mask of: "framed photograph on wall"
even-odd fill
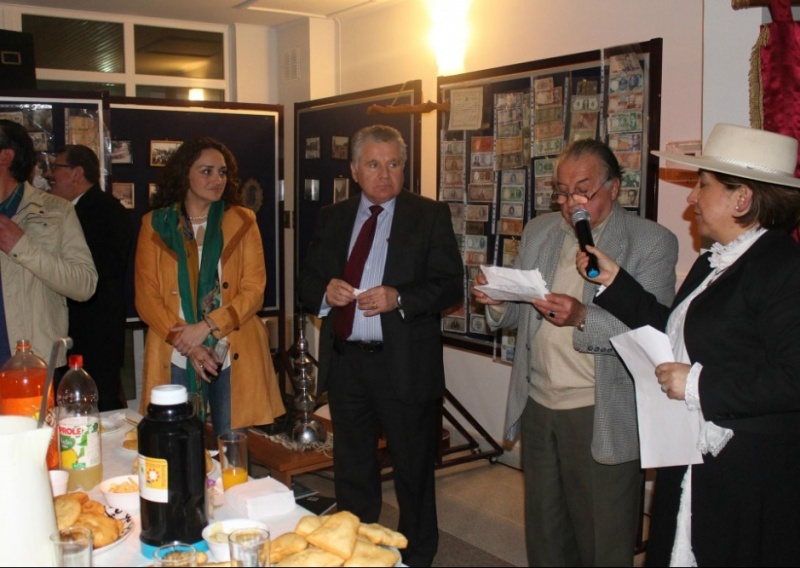
[[[310,137],[305,139],[305,159],[317,159],[321,157],[321,143],[319,137]]]
[[[111,156],[112,164],[128,164],[132,163],[131,142],[130,140],[112,140],[111,145],[112,143]]]
[[[332,136],[332,147],[331,158],[336,159],[347,160],[349,151],[349,141],[348,137],[344,136]]]
[[[333,181],[333,203],[337,203],[346,200],[349,196],[349,179],[345,178],[335,178]]]
[[[48,149],[48,140],[47,133],[43,131],[37,131],[33,132],[28,132],[29,136],[30,136],[34,146],[34,150],[38,152],[46,152]]]
[[[163,167],[171,156],[183,142],[181,141],[157,140],[151,140],[150,145],[150,166]]]
[[[134,184],[127,182],[114,182],[112,185],[112,195],[120,201],[125,208],[130,209],[134,209]]]
[[[304,186],[304,199],[307,201],[319,201],[319,179],[305,179]]]

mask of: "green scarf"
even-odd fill
[[[182,204],[176,204],[154,211],[152,218],[152,225],[169,249],[176,253],[178,260],[178,280],[181,304],[186,322],[192,324],[203,320],[208,313],[220,306],[219,278],[217,270],[223,246],[221,223],[224,210],[224,202],[218,201],[211,204],[203,244],[203,256],[198,268],[198,250],[191,224]],[[189,380],[189,392],[199,392],[201,396],[201,420],[205,421],[205,410],[208,393],[208,384],[197,377],[194,368],[187,360],[186,370]],[[210,333],[203,344],[213,347],[217,339]]]

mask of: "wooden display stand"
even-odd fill
[[[249,434],[249,451],[251,460],[269,469],[271,476],[291,488],[292,484],[292,476],[309,472],[327,469],[333,466],[333,456],[320,451],[311,450],[299,451],[291,450],[261,434],[251,430]],[[327,419],[315,416],[325,427],[328,432],[332,432],[332,423]],[[383,450],[386,446],[385,438],[381,438],[378,444],[377,451]]]

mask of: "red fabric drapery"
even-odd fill
[[[800,140],[800,23],[793,21],[790,0],[771,0],[769,8],[773,23],[763,25],[752,54],[751,62],[750,117],[752,127],[787,135]],[[800,227],[794,230],[794,237],[800,242]],[[800,176],[800,165],[795,170],[795,176]]]

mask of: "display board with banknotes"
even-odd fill
[[[602,139],[611,147],[624,170],[618,200],[624,208],[648,218],[656,219],[658,162],[649,152],[659,148],[662,39],[658,38],[636,44],[619,46],[504,67],[437,78],[439,103],[449,103],[449,110],[438,115],[438,198],[450,204],[453,225],[465,266],[464,297],[462,303],[442,315],[442,328],[446,343],[489,354],[503,361],[513,361],[514,338],[494,333],[487,326],[483,306],[471,302],[470,289],[480,265],[513,266],[526,224],[533,217],[557,211],[552,199],[557,155],[572,141],[588,138]]]

